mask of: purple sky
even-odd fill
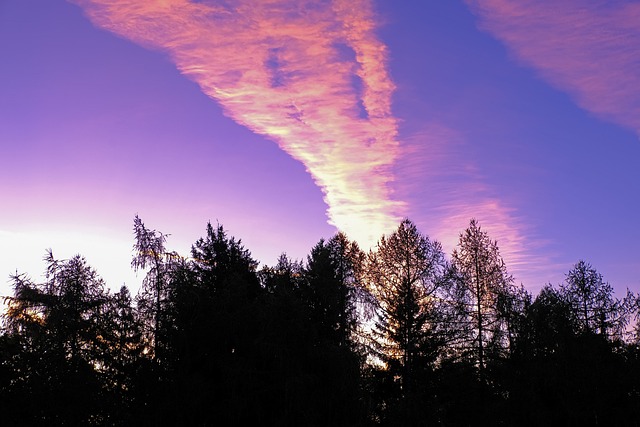
[[[640,140],[640,4],[626,1],[511,1],[501,0],[372,2],[364,0],[277,1],[3,0],[0,4],[0,271],[0,295],[9,293],[8,275],[17,270],[41,280],[44,250],[50,247],[62,259],[81,252],[113,288],[125,283],[136,290],[141,280],[130,269],[133,215],[139,214],[147,226],[171,234],[167,246],[187,256],[190,245],[205,232],[206,221],[219,222],[263,263],[274,264],[280,252],[302,259],[321,237],[330,237],[338,227],[367,248],[407,216],[449,253],[472,216],[497,240],[510,272],[534,293],[546,282],[557,284],[579,258],[591,262],[616,289],[640,291]]]

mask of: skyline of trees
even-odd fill
[[[611,287],[590,263],[579,261],[569,270],[564,284],[545,286],[535,297],[522,287],[515,286],[494,240],[472,218],[449,259],[438,242],[423,234],[406,218],[392,234],[382,236],[375,248],[366,253],[342,233],[318,242],[303,261],[292,260],[283,253],[275,266],[260,266],[238,239],[229,236],[223,226],[207,224],[205,236],[195,241],[188,259],[166,249],[166,234],[148,228],[135,216],[132,267],[146,272],[142,287],[133,298],[126,286],[113,293],[81,255],[58,261],[48,250],[45,282],[35,283],[25,275],[11,275],[14,293],[7,301],[0,337],[0,408],[7,420],[38,425],[236,425],[243,423],[266,425],[510,425],[545,425],[557,419],[568,425],[638,425],[640,421],[640,341],[638,296],[628,291],[622,299],[616,298]]]

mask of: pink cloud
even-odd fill
[[[458,243],[460,234],[468,227],[471,218],[476,218],[483,230],[487,231],[492,240],[497,240],[500,251],[509,271],[513,274],[517,284],[524,283],[531,291],[536,291],[549,280],[548,274],[562,271],[563,266],[557,264],[549,250],[547,241],[541,240],[533,226],[527,223],[509,199],[499,195],[489,186],[474,161],[468,158],[468,141],[464,135],[440,123],[431,122],[426,124],[422,131],[407,139],[403,155],[399,158],[397,174],[399,195],[413,198],[412,214],[422,231],[441,242],[446,253],[450,255]]]
[[[434,219],[438,237],[449,254],[458,245],[460,233],[468,227],[471,218],[476,218],[482,229],[487,232],[492,240],[496,240],[502,256],[510,273],[514,276],[517,284],[524,283],[530,289],[537,289],[545,283],[540,283],[542,274],[548,274],[551,266],[549,254],[540,255],[539,249],[543,247],[543,243],[531,235],[533,231],[518,214],[516,210],[501,200],[489,198],[486,193],[470,199],[468,203],[453,203],[442,207],[440,216]]]
[[[638,2],[591,0],[525,0],[516,2],[508,0],[466,0],[471,8],[480,18],[480,25],[508,46],[518,59],[537,70],[542,77],[558,88],[569,93],[580,106],[599,117],[629,128],[640,134],[640,9]]]
[[[231,2],[174,0],[70,0],[82,8],[95,25],[146,47],[167,52],[181,73],[199,84],[203,92],[221,104],[226,115],[256,133],[270,138],[294,158],[302,162],[324,193],[329,221],[366,246],[374,242],[381,234],[395,228],[405,205],[393,197],[390,185],[394,178],[391,169],[401,150],[397,139],[397,121],[391,113],[391,97],[395,88],[386,69],[387,55],[385,46],[375,36],[376,21],[370,0],[297,1],[269,0],[260,1],[240,0]]]

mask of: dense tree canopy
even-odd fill
[[[7,298],[0,336],[0,407],[3,423],[10,425],[216,425],[330,426],[417,425],[463,426],[474,425],[637,425],[640,421],[640,343],[633,332],[638,315],[638,297],[629,292],[620,300],[596,269],[582,260],[573,266],[560,286],[546,285],[535,298],[513,282],[494,240],[472,219],[449,261],[439,243],[420,233],[408,218],[366,255],[342,233],[317,243],[303,262],[282,255],[275,266],[259,266],[241,241],[229,236],[223,226],[207,224],[204,237],[195,242],[188,257],[166,250],[167,235],[148,228],[135,216],[133,267],[146,274],[140,292],[133,298],[125,286],[113,293],[81,255],[60,261],[47,251],[45,280],[40,284],[21,274],[11,276],[14,294]]]

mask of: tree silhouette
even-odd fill
[[[273,425],[313,425],[315,420],[321,417],[319,405],[323,402],[316,400],[314,392],[318,386],[318,379],[313,371],[312,362],[315,358],[313,352],[318,337],[306,308],[302,295],[305,282],[302,263],[291,260],[283,253],[274,267],[264,267],[260,273],[261,283],[266,292],[263,315],[263,333],[261,349],[263,358],[270,361],[266,368],[272,384],[269,388],[271,395],[268,399]]]
[[[338,233],[327,241],[321,240],[312,249],[302,270],[303,279],[300,285],[300,294],[302,306],[309,322],[307,342],[310,363],[308,367],[309,374],[316,378],[316,387],[314,400],[318,402],[316,410],[316,425],[324,425],[355,424],[365,418],[362,403],[362,386],[360,378],[360,371],[364,358],[358,335],[358,303],[361,292],[361,277],[364,255],[355,242],[350,242],[344,233]]]
[[[165,247],[167,235],[146,227],[137,214],[134,218],[134,254],[131,265],[135,271],[148,269],[140,291],[136,298],[140,315],[143,320],[143,325],[148,347],[148,351],[157,362],[162,363],[163,361],[165,343],[161,337],[163,324],[167,315],[170,289],[169,279],[174,260],[178,258],[177,254],[168,252]]]
[[[375,251],[369,253],[366,276],[372,293],[379,302],[378,318],[373,329],[374,343],[377,357],[384,363],[393,392],[401,413],[395,422],[410,423],[414,422],[406,414],[413,412],[418,415],[416,408],[403,408],[420,400],[418,388],[428,384],[428,375],[442,351],[446,342],[445,338],[444,299],[448,290],[448,284],[446,280],[447,266],[440,244],[419,233],[415,225],[410,220],[403,220],[395,232],[381,238]]]
[[[625,333],[629,322],[634,299],[633,295],[628,292],[626,297],[622,300],[616,299],[613,295],[613,287],[604,281],[602,275],[587,262],[580,260],[573,267],[566,276],[565,282],[561,287],[562,296],[571,307],[578,328],[584,333],[598,333],[608,338],[614,338],[621,339]]]
[[[303,272],[305,283],[302,296],[305,301],[318,333],[321,342],[341,347],[350,347],[353,343],[352,339],[357,327],[357,300],[361,285],[360,279],[364,258],[364,254],[355,242],[350,242],[344,233],[339,233],[327,241],[322,240],[312,249]]]
[[[513,377],[510,387],[510,409],[514,423],[517,419],[520,424],[533,426],[553,424],[570,425],[635,425],[637,421],[639,396],[632,392],[638,383],[630,375],[634,373],[627,354],[620,342],[610,342],[606,336],[585,329],[579,314],[583,309],[568,298],[563,288],[557,289],[547,284],[540,292],[531,305],[527,307],[522,333],[517,337],[510,367]]]
[[[491,240],[486,232],[482,231],[476,220],[472,219],[468,227],[460,236],[458,247],[453,251],[452,258],[453,265],[458,275],[458,289],[457,294],[460,309],[468,320],[467,327],[470,354],[477,364],[481,377],[485,368],[488,351],[499,354],[507,347],[508,343],[504,312],[505,314],[513,279],[507,271],[506,266],[500,255],[497,242]]]
[[[622,299],[614,297],[613,289],[592,266],[581,260],[571,268],[563,285],[543,287],[535,299],[522,287],[514,287],[495,242],[472,220],[448,263],[439,244],[420,233],[411,221],[405,219],[391,235],[381,237],[376,248],[366,255],[342,233],[318,242],[303,263],[282,255],[275,266],[260,268],[247,249],[220,225],[207,224],[205,236],[193,244],[190,258],[166,251],[166,235],[147,228],[136,215],[133,268],[147,272],[134,306],[126,286],[113,294],[81,255],[60,261],[47,251],[45,280],[38,284],[23,274],[12,275],[13,295],[6,298],[0,340],[0,412],[5,425],[260,425],[272,426],[519,425],[637,425],[640,418],[640,346],[631,335],[630,319],[638,316],[639,298],[629,291]]]
[[[124,423],[129,420],[142,422],[144,418],[137,418],[142,411],[138,410],[149,403],[139,389],[140,371],[145,369],[146,362],[144,352],[145,347],[142,335],[142,326],[133,304],[129,289],[123,285],[118,292],[111,295],[103,309],[104,322],[101,334],[103,338],[100,342],[101,362],[98,368],[108,383],[109,397],[103,398],[108,408],[113,424]]]
[[[235,424],[243,422],[256,422],[255,418],[260,411],[253,405],[261,403],[252,397],[254,383],[258,385],[257,360],[257,335],[260,329],[260,318],[258,302],[262,291],[256,273],[257,263],[239,240],[228,236],[221,225],[214,227],[208,222],[205,236],[197,240],[192,247],[190,263],[172,271],[172,301],[174,325],[172,343],[175,353],[173,402],[179,402],[180,412],[186,415],[181,422],[194,425],[209,425],[218,422],[225,424]]]
[[[104,309],[108,301],[103,281],[81,256],[77,255],[68,260],[57,260],[49,250],[45,258],[47,269],[44,283],[36,284],[23,275],[12,276],[14,296],[9,299],[9,307],[5,316],[5,327],[9,335],[14,337],[18,352],[12,357],[16,371],[12,392],[24,398],[21,416],[30,423],[40,425],[87,424],[92,417],[107,417],[103,411],[102,389],[105,385],[103,376],[96,366],[103,366],[106,362],[103,351],[104,332],[108,327],[104,323]]]

